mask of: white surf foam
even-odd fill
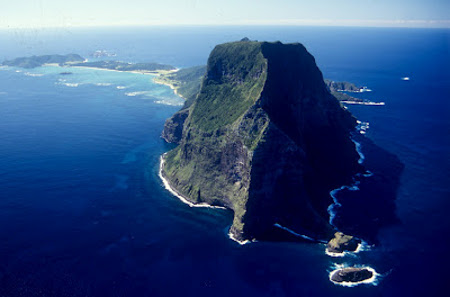
[[[303,235],[296,232],[286,227],[279,225],[281,224],[275,223],[274,226],[289,232],[290,233],[298,237],[300,237],[310,241],[316,242],[316,240],[306,235]]]
[[[173,106],[182,106],[183,104],[184,103],[170,102],[172,101],[162,100],[157,100],[153,102],[155,103],[164,105]]]
[[[356,105],[376,106],[384,106],[385,104],[385,102],[380,102],[362,101],[358,101],[342,100],[344,101],[340,101],[345,104]]]
[[[77,87],[81,84],[79,83],[64,83],[62,84],[68,87]]]
[[[370,92],[373,91],[365,86],[363,87],[358,91],[361,93],[366,92]]]
[[[356,150],[360,158],[359,157],[358,164],[362,164],[364,161],[365,157],[363,153],[362,152],[361,148],[361,144],[356,141],[353,138],[352,141],[354,142]]]
[[[164,167],[164,156],[166,153],[160,157],[160,163],[159,176],[163,182],[165,188],[172,194],[178,198],[184,203],[190,206],[191,207],[201,207],[217,209],[226,209],[225,207],[217,206],[212,206],[206,203],[201,203],[195,204],[189,201],[175,190],[170,185],[167,179],[163,177],[162,172],[162,171]]]
[[[333,221],[336,215],[336,208],[338,208],[342,206],[338,201],[336,197],[336,194],[340,191],[344,189],[347,189],[353,191],[359,190],[359,187],[360,181],[356,180],[355,177],[360,176],[357,173],[353,179],[353,183],[350,185],[344,185],[339,188],[330,191],[330,195],[333,199],[333,203],[328,207],[327,211],[330,215],[329,222],[332,226],[334,226]],[[361,150],[361,144],[357,142],[353,139],[351,139],[355,144],[355,148],[359,156],[358,164],[362,164],[363,163],[365,158]],[[358,121],[358,124],[360,125],[364,122]],[[367,174],[371,174],[370,172]]]
[[[345,287],[354,287],[363,284],[370,284],[375,286],[378,285],[380,274],[375,271],[372,267],[359,265],[355,266],[351,266],[353,267],[358,268],[362,268],[366,269],[371,272],[372,272],[372,277],[368,279],[362,281],[356,282],[336,282],[332,280],[332,276],[340,270],[346,268],[350,267],[349,265],[343,264],[334,264],[333,270],[329,273],[329,280],[335,284],[338,285]]]
[[[339,253],[329,252],[326,248],[325,250],[325,254],[331,257],[343,257],[347,254],[345,252]]]
[[[133,97],[147,94],[149,92],[147,91],[137,91],[133,92],[126,92],[125,95],[131,97]]]
[[[36,73],[25,72],[24,75],[32,77],[40,77],[44,76],[44,74]]]
[[[125,86],[116,86],[116,88],[120,90],[128,88]]]
[[[77,87],[82,84],[80,83],[69,83],[65,82],[65,79],[64,81],[60,81],[54,84],[63,85],[69,87]]]
[[[167,190],[181,201],[191,207],[203,207],[217,209],[227,209],[224,207],[216,206],[212,206],[205,203],[194,204],[186,199],[174,189],[171,187],[167,179],[162,175],[162,171],[164,167],[164,155],[166,155],[166,153],[165,153],[160,157],[160,161],[159,176],[163,182],[163,184],[166,190]],[[244,245],[252,242],[256,242],[256,240],[251,241],[249,240],[239,240],[235,238],[230,229],[228,233],[228,237],[232,240],[240,244],[240,245]]]
[[[110,86],[113,84],[111,83],[94,83],[95,86]]]
[[[367,251],[370,250],[370,246],[365,241],[361,241],[363,242],[359,243],[355,251],[345,251],[341,253],[329,252],[326,248],[324,253],[331,257],[336,257],[353,256],[357,256],[355,255],[363,251]]]
[[[231,229],[228,233],[229,238],[234,241],[240,244],[241,245],[249,244],[250,243],[254,242],[256,241],[245,240],[241,241],[234,237],[234,236],[231,231]]]

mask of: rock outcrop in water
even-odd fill
[[[329,241],[326,249],[328,253],[342,253],[346,251],[353,252],[357,250],[359,244],[361,244],[361,240],[358,239],[352,236],[346,235],[341,232],[336,232],[334,238]]]
[[[366,268],[357,268],[352,267],[348,268],[345,268],[337,270],[331,274],[330,278],[333,282],[340,283],[346,282],[348,283],[352,283],[356,284],[370,279],[374,276],[373,272]]]
[[[217,45],[208,59],[207,71],[200,92],[193,102],[174,116],[177,120],[175,125],[166,125],[163,135],[166,140],[180,144],[176,148],[165,154],[161,173],[173,190],[192,203],[203,203],[226,207],[234,211],[234,218],[230,233],[237,240],[275,240],[290,234],[306,235],[315,239],[330,239],[334,233],[333,227],[329,224],[327,208],[332,202],[329,191],[351,181],[353,175],[362,169],[358,163],[359,156],[349,135],[356,125],[356,121],[329,92],[312,55],[300,44],[291,44],[245,41]]]

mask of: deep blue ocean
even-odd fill
[[[204,65],[215,44],[247,37],[251,39],[303,43],[313,55],[326,78],[353,82],[374,91],[355,95],[387,104],[383,106],[347,106],[360,121],[371,123],[366,136],[380,147],[397,156],[403,166],[388,215],[395,217],[378,230],[375,241],[368,250],[341,258],[332,258],[326,255],[324,245],[303,243],[255,243],[241,246],[227,237],[233,214],[224,210],[189,207],[165,190],[158,174],[160,155],[173,147],[159,138],[165,120],[179,109],[182,102],[167,86],[153,84],[149,75],[71,68],[72,75],[60,75],[67,68],[41,67],[29,70],[0,66],[0,296],[335,296],[436,296],[447,285],[450,194],[450,29],[420,29],[293,27],[169,27],[135,28],[117,28],[8,30],[0,32],[0,60],[30,55],[77,53],[90,59],[89,54],[97,50],[107,50],[118,55],[112,59],[130,62],[159,62],[181,67]],[[329,273],[337,265],[369,265],[380,274],[375,284],[365,284],[350,288],[336,285],[329,281]],[[361,201],[349,201],[349,196],[344,206],[357,216],[369,216]],[[384,209],[384,198],[381,191],[378,209]],[[374,220],[383,220],[382,210]],[[378,163],[391,161],[380,157]]]

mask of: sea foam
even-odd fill
[[[338,253],[330,252],[326,249],[325,248],[325,252],[328,256],[333,257],[340,257],[351,256],[356,257],[356,253],[357,254],[363,251],[367,251],[371,249],[371,248],[367,242],[363,241],[360,243],[359,243],[355,251],[345,251],[341,253]]]
[[[81,84],[79,83],[61,83],[64,85],[68,87],[77,87]]]
[[[148,91],[137,91],[133,92],[129,92],[125,93],[126,96],[133,97],[147,94],[150,92]]]
[[[158,100],[154,101],[154,103],[159,104],[171,106],[181,106],[184,104],[181,102],[173,102],[165,100]]]
[[[184,203],[190,206],[191,207],[201,207],[217,209],[226,209],[225,207],[219,206],[213,206],[206,203],[199,203],[195,204],[189,201],[175,190],[170,185],[167,179],[162,175],[162,171],[164,167],[164,156],[166,153],[160,157],[160,163],[159,176],[163,182],[164,186],[170,193],[178,198]]]
[[[338,285],[345,287],[353,287],[357,286],[361,284],[370,284],[375,286],[378,285],[379,281],[381,275],[375,271],[372,267],[360,265],[351,266],[347,264],[337,264],[335,263],[332,268],[333,269],[329,274],[329,280],[335,284]],[[332,280],[332,278],[333,274],[338,272],[340,270],[346,268],[350,268],[348,267],[362,268],[366,269],[371,272],[372,272],[372,277],[368,279],[358,282],[336,282]]]
[[[367,172],[362,174],[358,173],[353,177],[353,181],[351,185],[344,185],[339,188],[330,191],[330,195],[333,199],[333,203],[329,206],[327,210],[330,216],[329,223],[334,226],[333,221],[336,215],[337,208],[342,206],[338,201],[336,195],[339,191],[346,189],[352,191],[359,190],[359,186],[360,182],[354,177],[360,177],[361,175],[365,177],[369,177],[373,175],[370,171],[365,171]],[[356,150],[359,156],[358,164],[362,164],[364,162],[365,158],[364,154],[362,153],[361,144],[353,139],[350,139],[354,142]],[[357,121],[359,127],[364,124],[368,127],[370,123],[366,122]]]
[[[95,86],[110,86],[113,84],[111,83],[94,83]]]
[[[36,73],[25,72],[24,75],[32,77],[40,77],[44,76],[44,74]]]
[[[300,237],[307,240],[315,242],[318,241],[306,235],[303,235],[296,232],[286,227],[279,225],[281,224],[275,223],[274,226],[278,228],[282,229],[298,237]]]

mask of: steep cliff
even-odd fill
[[[240,240],[251,239],[275,239],[278,235],[277,226],[288,228],[296,233],[319,239],[328,239],[334,232],[328,221],[327,208],[332,202],[328,191],[351,181],[352,175],[359,171],[358,155],[349,135],[356,125],[355,120],[328,91],[320,71],[317,67],[314,59],[301,44],[291,44],[242,41],[217,45],[208,59],[207,72],[198,95],[191,105],[178,113],[179,123],[176,127],[166,127],[163,133],[165,139],[180,144],[164,156],[162,174],[176,192],[192,202],[224,206],[234,211],[234,220],[230,231],[234,237]]]

